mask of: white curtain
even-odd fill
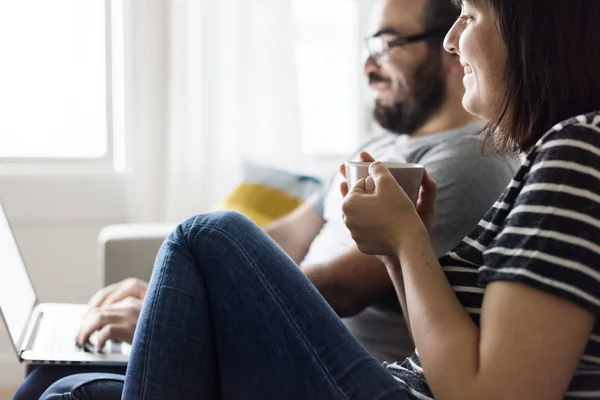
[[[293,169],[299,166],[299,143],[293,21],[290,0],[129,0],[124,3],[125,27],[126,134],[129,213],[131,221],[179,221],[195,213],[209,211],[241,180],[241,160],[245,158],[267,164]]]

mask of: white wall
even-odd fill
[[[134,0],[125,2],[125,20],[135,19],[138,23],[131,24],[125,29],[127,62],[126,77],[129,82],[126,92],[128,109],[127,127],[127,162],[130,175],[127,179],[105,170],[95,174],[85,170],[73,174],[72,167],[66,176],[65,169],[32,167],[28,171],[21,166],[8,172],[0,164],[0,197],[5,207],[24,258],[41,301],[84,302],[102,285],[102,272],[97,261],[96,235],[103,226],[130,221],[148,221],[160,219],[164,205],[156,194],[164,177],[164,166],[156,162],[159,154],[166,150],[155,137],[164,131],[167,121],[160,118],[149,118],[165,107],[168,82],[164,80],[166,64],[164,56],[169,54],[165,34],[168,21],[167,2]],[[17,362],[3,328],[0,323],[0,387],[14,387],[22,381],[23,369]],[[298,165],[304,173],[314,174],[327,179],[342,159],[342,155],[320,155],[303,156]],[[373,0],[360,0],[360,19],[357,41],[366,29],[366,16]],[[368,132],[371,127],[369,118],[358,121],[363,127],[360,134]],[[147,40],[148,36],[159,40]],[[151,87],[147,82],[156,82]]]
[[[101,287],[103,276],[97,260],[97,246],[96,241],[99,230],[106,225],[125,221],[126,212],[124,191],[121,177],[115,175],[96,174],[84,176],[60,176],[0,175],[0,196],[40,300],[44,302],[85,302],[94,291]],[[15,387],[21,382],[24,368],[18,363],[2,324],[0,328],[0,387]]]

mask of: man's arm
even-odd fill
[[[394,289],[386,269],[382,262],[375,257],[366,255],[360,252],[357,247],[353,244],[343,253],[326,262],[302,267],[303,271],[340,317],[353,316],[375,302],[385,299]],[[308,202],[286,216],[279,219],[264,228],[267,234],[298,264],[303,260],[311,243],[324,225],[324,220]]]
[[[264,228],[265,232],[298,264],[303,260],[308,251],[308,248],[323,226],[325,221],[314,209],[308,201],[289,214],[275,221]]]
[[[374,303],[389,298],[390,294],[394,292],[394,288],[384,264],[374,256],[364,255],[354,244],[340,255],[326,262],[302,267],[303,271],[340,317],[348,317],[357,314]]]

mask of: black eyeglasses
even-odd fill
[[[445,36],[450,28],[442,27],[444,28],[436,28],[420,34],[395,38],[391,41],[387,41],[378,35],[366,38],[366,45],[370,57],[380,65],[388,61],[390,49],[394,47],[400,47],[420,41],[432,38]]]

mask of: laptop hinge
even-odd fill
[[[43,311],[36,313],[36,316],[32,329],[31,329],[27,338],[27,342],[23,348],[22,346],[22,351],[31,350],[33,346],[35,338],[37,337],[37,332],[38,332],[42,317],[44,313]]]
[[[19,336],[18,340],[15,344],[15,348],[16,352],[20,355],[24,351],[24,347],[25,341],[29,339],[29,334],[32,329],[33,318],[39,305],[37,297],[36,297],[35,301],[29,313],[25,327]]]

